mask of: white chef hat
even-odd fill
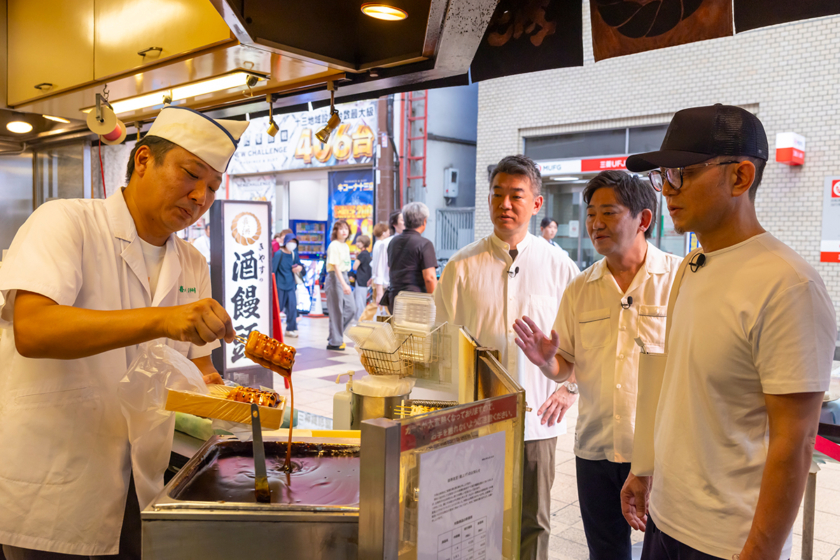
[[[186,107],[174,107],[170,106],[161,110],[149,131],[148,135],[160,137],[173,142],[201,159],[218,172],[224,173],[233,154],[237,147],[239,139],[250,123],[246,121],[224,120],[216,120]]]

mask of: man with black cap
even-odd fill
[[[649,171],[650,182],[664,194],[677,232],[696,232],[703,252],[691,256],[689,271],[684,275],[673,312],[667,360],[654,429],[655,464],[653,477],[629,476],[622,493],[622,508],[630,526],[645,531],[643,560],[731,558],[773,560],[790,558],[791,533],[809,470],[823,395],[828,388],[836,331],[834,308],[821,277],[804,259],[761,227],[753,203],[769,153],[763,124],[746,109],[719,105],[682,110],[673,117],[660,151],[629,157],[626,167],[633,172]]]

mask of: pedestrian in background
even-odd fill
[[[382,298],[389,282],[387,272],[387,247],[390,236],[389,225],[383,222],[380,222],[374,226],[373,232],[375,240],[373,248],[371,260],[373,292],[373,301],[378,304]],[[381,265],[384,260],[384,267]]]
[[[540,236],[552,246],[561,251],[568,257],[568,252],[559,245],[554,239],[556,237],[558,229],[558,223],[551,217],[546,217],[542,218],[540,225]]]
[[[331,235],[331,242],[327,251],[326,272],[327,270],[326,286],[329,320],[329,327],[328,350],[345,350],[345,345],[343,335],[346,328],[350,326],[355,316],[355,303],[350,286],[348,273],[351,269],[351,260],[349,247],[346,242],[351,229],[345,220],[337,220],[333,225]]]
[[[388,244],[388,256],[390,285],[387,296],[389,312],[393,314],[393,308],[396,295],[403,291],[433,293],[437,284],[436,270],[437,264],[433,243],[421,235],[426,229],[429,213],[428,207],[423,202],[412,202],[403,207],[402,214],[405,224],[405,230]]]
[[[300,274],[303,268],[297,249],[298,242],[293,233],[287,233],[283,241],[283,245],[274,254],[272,261],[272,270],[275,275],[278,297],[278,306],[286,313],[286,335],[290,337],[297,337],[297,312],[296,283],[295,275]]]
[[[357,239],[355,244],[359,251],[353,266],[354,267],[356,280],[354,290],[355,308],[356,306],[355,319],[357,322],[365,309],[367,304],[367,298],[369,291],[369,287],[372,282],[370,243],[370,238],[365,235],[361,235]]]

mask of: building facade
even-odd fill
[[[818,270],[826,283],[836,309],[840,308],[840,263],[820,263],[820,246],[825,177],[840,175],[840,17],[829,17],[756,30],[725,38],[617,58],[595,63],[591,43],[588,1],[584,3],[584,66],[508,77],[480,83],[476,178],[476,239],[493,232],[486,200],[490,167],[506,155],[531,152],[541,144],[539,137],[563,137],[596,131],[649,130],[654,137],[679,109],[718,103],[737,105],[755,113],[763,121],[770,145],[770,158],[755,202],[760,221],[767,230],[793,248]],[[807,138],[805,165],[794,167],[775,162],[775,138],[779,132],[795,132]],[[586,153],[579,157],[613,156],[617,153]]]

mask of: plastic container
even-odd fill
[[[344,390],[335,393],[333,403],[333,429],[340,430],[349,430],[351,425],[352,413],[353,370],[347,373],[338,375],[336,379],[336,384],[340,383],[342,377],[346,375],[349,377]]]
[[[420,335],[430,332],[435,324],[436,310],[433,296],[429,294],[413,292],[401,292],[395,297],[394,311],[392,321],[394,328]]]

